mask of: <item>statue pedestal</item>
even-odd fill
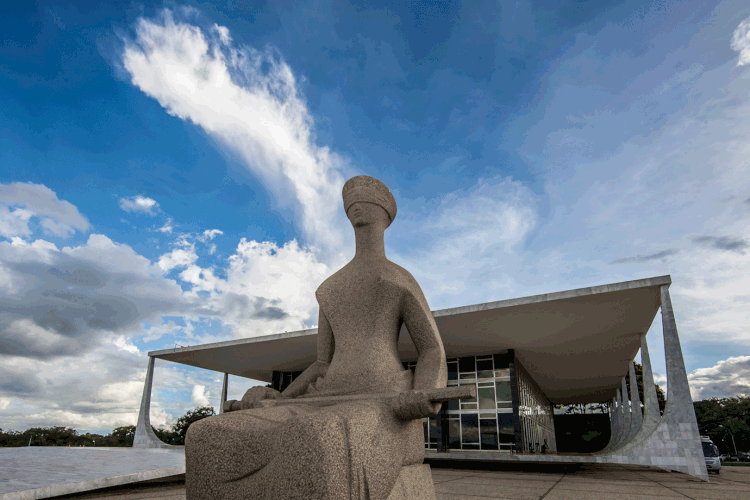
[[[387,500],[436,500],[436,496],[430,468],[427,464],[410,465],[402,467],[396,483]]]

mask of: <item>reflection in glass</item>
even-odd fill
[[[477,372],[477,378],[493,378],[494,376],[492,359],[487,360],[476,360]]]
[[[479,410],[495,410],[495,390],[491,387],[480,387],[477,392],[478,392],[479,402]]]
[[[448,363],[447,367],[448,369],[448,380],[457,380],[458,378],[458,367],[457,363],[453,362],[454,363]]]
[[[429,442],[432,447],[436,447],[441,444],[442,440],[442,429],[439,418],[429,418]]]
[[[461,415],[462,439],[462,444],[479,444],[479,437],[478,416],[475,414],[470,414],[466,415]]]
[[[481,448],[484,450],[498,450],[498,437],[495,419],[480,419],[481,443]]]
[[[510,370],[509,368],[505,368],[503,369],[498,369],[494,370],[494,376],[497,378],[506,378],[510,377]]]
[[[509,381],[496,381],[495,390],[497,401],[512,401],[511,382]]]
[[[461,434],[460,421],[457,419],[448,419],[449,441],[449,447],[452,449],[461,449]]]

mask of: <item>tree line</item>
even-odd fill
[[[694,402],[694,407],[700,434],[711,437],[722,453],[728,453],[743,452],[750,450],[750,395],[730,398],[716,398]],[[73,446],[132,447],[136,427],[131,425],[116,428],[108,435],[86,433],[79,435],[75,429],[66,427],[32,428],[22,432],[0,430],[0,447],[41,446]],[[183,445],[188,428],[193,422],[216,414],[212,407],[204,406],[191,410],[181,417],[168,429],[152,428],[157,437],[167,444]],[[608,433],[608,429],[587,428],[584,437],[587,441],[595,438],[600,434]],[[586,414],[586,405],[568,405],[573,408],[578,407],[580,411],[568,411],[569,414]],[[663,412],[663,405],[660,397],[660,404]],[[605,413],[603,405],[601,413]]]
[[[117,427],[108,435],[93,434],[91,433],[79,434],[75,429],[67,427],[33,428],[21,432],[15,431],[6,431],[0,428],[0,447],[43,446],[132,447],[135,433],[136,425]],[[168,429],[158,429],[152,426],[154,432],[164,443],[183,446],[188,427],[194,422],[215,414],[213,407],[204,406],[191,410],[181,417]]]

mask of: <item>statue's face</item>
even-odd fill
[[[380,206],[372,203],[362,202],[356,202],[350,206],[347,215],[354,228],[360,227],[380,222],[384,222],[384,227],[388,225],[389,219],[388,213]]]

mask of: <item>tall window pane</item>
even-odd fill
[[[488,360],[477,360],[476,364],[477,366],[477,378],[494,378],[493,368],[493,364],[492,359]]]
[[[479,410],[494,410],[496,406],[495,405],[495,392],[494,388],[488,387],[481,387],[478,389],[479,405]]]
[[[470,414],[468,415],[461,415],[462,439],[462,445],[479,444],[479,428],[478,415],[474,414]]]
[[[495,388],[495,392],[497,401],[512,401],[511,382],[509,381],[496,381]]]
[[[454,449],[461,449],[461,431],[460,420],[456,419],[448,419],[449,443],[449,448]]]
[[[498,438],[496,424],[496,419],[480,419],[481,443],[481,450],[498,450]]]

